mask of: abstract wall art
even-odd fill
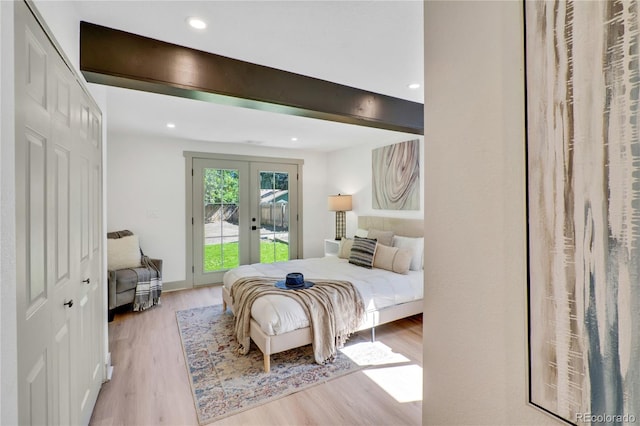
[[[529,393],[530,403],[570,423],[620,425],[640,422],[640,118],[639,109],[640,75],[639,71],[640,21],[637,1],[525,1],[526,84],[527,92],[527,140],[529,372]]]
[[[420,210],[420,140],[412,140],[378,148],[372,151],[372,203],[374,209],[397,210]]]

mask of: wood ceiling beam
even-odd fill
[[[423,104],[380,94],[269,67],[259,65],[173,44],[81,21],[80,28],[80,70],[89,82],[256,109],[416,134],[424,134]]]

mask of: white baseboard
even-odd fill
[[[165,292],[169,292],[182,290],[195,288],[202,287],[208,287],[221,286],[223,283],[214,283],[206,285],[202,285],[194,287],[190,282],[184,281],[174,281],[170,282],[163,282],[163,286],[162,291]]]
[[[114,368],[113,366],[109,366],[108,368],[107,366],[107,381],[110,381],[113,375]]]
[[[184,281],[179,281],[163,282],[162,287],[162,291],[164,292],[168,292],[187,289],[193,288],[192,284],[187,282],[187,281],[182,280]]]
[[[114,368],[111,363],[111,354],[109,351],[107,354],[105,366],[105,382],[107,382],[111,380],[113,373]]]

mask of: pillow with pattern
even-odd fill
[[[363,238],[355,236],[354,239],[349,258],[349,263],[371,269],[372,267],[377,245],[377,239]]]

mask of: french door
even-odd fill
[[[249,243],[249,233],[245,231],[249,225],[249,212],[247,206],[249,201],[248,180],[248,163],[237,161],[209,159],[193,159],[193,231],[194,257],[193,262],[194,284],[199,285],[220,282],[224,271],[249,262],[248,252],[245,248]]]
[[[250,166],[250,188],[251,200],[250,204],[251,214],[250,263],[270,263],[298,258],[298,254],[296,226],[289,226],[297,223],[298,216],[297,177],[297,165],[253,162]]]
[[[244,264],[257,263],[270,263],[298,258],[298,186],[299,164],[294,164],[222,158],[192,158],[192,234],[193,250],[192,269],[194,285],[204,285],[221,282],[226,271]]]

